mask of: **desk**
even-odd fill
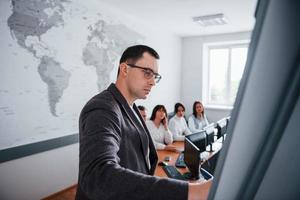
[[[42,199],[45,200],[74,200],[75,198],[77,184],[74,185],[69,187],[63,190]],[[171,159],[168,163],[171,165],[175,165],[176,160],[179,154],[179,152],[175,152],[163,150],[159,150],[157,151],[158,157],[158,161],[163,161],[166,156],[170,156],[172,158]],[[157,166],[155,172],[155,176],[163,177],[167,177],[166,173],[163,170],[161,166]],[[223,143],[218,142],[215,142],[213,146],[214,152],[210,152],[210,157],[217,153],[221,148],[222,144]],[[174,142],[173,144],[177,147],[183,149],[184,145],[184,142]],[[188,172],[187,168],[179,168],[178,170],[182,173]],[[203,199],[207,199],[207,196],[202,196],[199,198]],[[208,185],[208,187],[204,189],[208,192],[210,188]]]
[[[169,164],[170,165],[175,165],[176,160],[178,156],[181,153],[177,152],[170,151],[164,150],[157,150],[158,159],[158,163],[160,161],[164,161],[164,159],[166,156],[170,156],[171,158],[172,159],[168,162]],[[222,144],[222,140],[220,137],[220,139],[213,143],[213,151],[209,153],[208,159],[209,159],[215,155],[221,150]],[[168,177],[162,168],[162,166],[157,166],[154,174],[155,176],[164,177]],[[184,142],[182,141],[177,141],[172,144],[182,150],[184,149]],[[177,168],[182,174],[189,171],[188,170],[187,168]],[[211,149],[210,148],[208,145],[207,150]],[[205,160],[203,163],[200,164],[204,164]]]
[[[179,152],[175,152],[164,150],[157,150],[158,159],[158,163],[159,161],[163,161],[166,156],[170,156],[171,158],[172,159],[168,162],[169,164],[170,165],[175,165],[176,160],[178,156],[180,153]],[[213,150],[214,151],[210,152],[209,151],[208,160],[218,154],[222,147],[222,138],[220,138],[220,139],[213,143]],[[211,185],[211,183],[210,183],[202,185],[201,193],[198,199],[207,199]],[[168,177],[162,168],[162,166],[157,166],[154,174],[155,176],[164,177]],[[184,142],[175,142],[172,144],[179,148],[183,149],[184,145]],[[187,168],[177,168],[182,174],[189,171],[188,170]],[[210,147],[208,145],[207,150],[208,152],[210,148]],[[201,163],[201,165],[205,164],[206,161],[205,161]],[[204,180],[200,180],[199,182],[200,182]]]
[[[164,159],[166,156],[170,156],[171,158],[172,159],[168,162],[169,164],[170,165],[175,165],[176,160],[178,156],[181,153],[177,152],[170,151],[164,150],[157,150],[158,159],[158,163],[160,161],[164,161]],[[156,176],[163,177],[167,177],[167,176],[162,167],[157,165],[156,168],[154,175]],[[183,150],[184,146],[184,142],[175,142],[172,144],[178,148]],[[178,167],[178,170],[182,173],[187,172],[188,170],[184,168],[179,169]]]

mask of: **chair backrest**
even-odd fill
[[[169,113],[168,114],[168,120],[169,120],[176,114],[173,112]]]

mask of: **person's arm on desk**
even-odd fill
[[[164,149],[164,150],[173,151],[178,151],[176,146],[175,146],[171,144],[172,145],[166,145]]]
[[[208,197],[209,191],[212,183],[212,179],[209,180],[204,182],[198,183],[189,183],[188,194],[188,200],[198,200],[207,199]]]

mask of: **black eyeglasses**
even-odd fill
[[[155,78],[154,79],[157,84],[161,79],[162,78],[161,75],[157,74],[159,73],[152,72],[154,71],[148,68],[143,67],[134,65],[135,64],[128,64],[127,62],[127,65],[133,68],[137,68],[142,69],[144,73],[144,77],[147,79]]]

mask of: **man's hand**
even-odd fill
[[[212,184],[212,179],[208,179],[210,180],[203,181],[196,183],[189,183],[188,196],[188,200],[206,200],[208,197],[209,191]]]

